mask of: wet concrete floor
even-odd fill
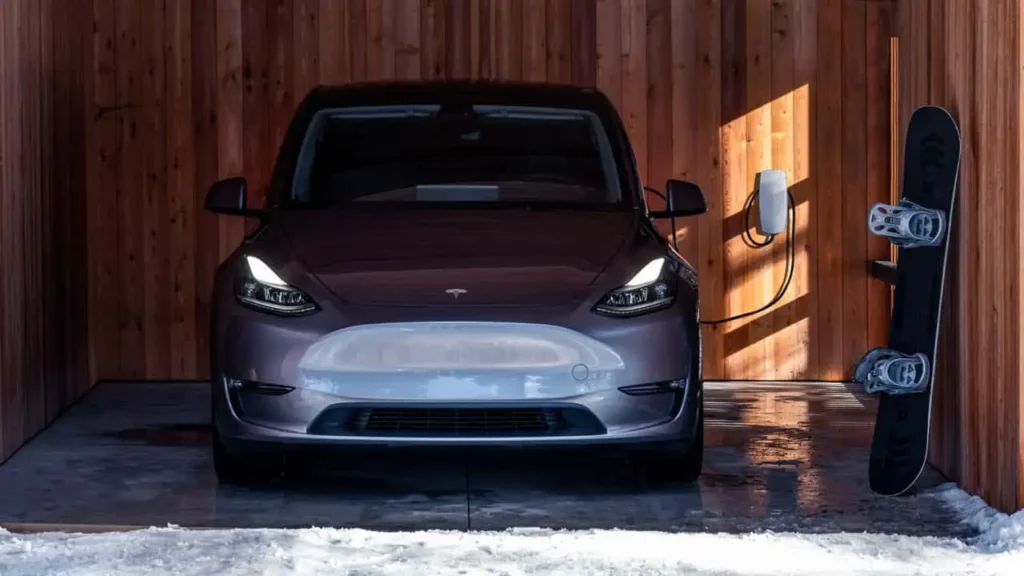
[[[209,387],[196,383],[109,383],[100,385],[0,468],[0,525],[40,524],[221,527],[354,527],[379,530],[548,528],[740,532],[763,530],[813,532],[860,531],[915,535],[970,536],[969,530],[925,493],[897,498],[873,496],[867,485],[867,459],[875,410],[873,399],[844,384],[790,383],[708,383],[705,473],[697,486],[644,486],[625,461],[588,454],[503,453],[486,456],[475,453],[436,453],[360,456],[358,462],[329,463],[301,480],[257,489],[218,486],[209,455]],[[929,468],[919,484],[925,489],[943,480]]]

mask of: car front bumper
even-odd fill
[[[278,318],[238,309],[224,322],[214,363],[214,421],[224,448],[235,453],[292,446],[577,446],[623,444],[657,444],[694,438],[702,387],[691,372],[695,364],[684,316],[673,309],[630,320],[600,319],[582,331],[540,321],[463,319],[450,321],[418,320],[395,322],[358,323],[336,330],[327,330]],[[481,426],[481,419],[508,418],[512,413],[555,415],[560,425],[522,430],[499,422]],[[362,414],[364,423],[374,421],[365,414],[418,414],[414,424],[392,418],[388,426],[369,429],[354,424]],[[443,413],[449,420],[438,424],[425,415]],[[464,418],[453,424],[452,413]]]

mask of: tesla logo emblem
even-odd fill
[[[445,292],[453,296],[457,301],[459,296],[467,292],[467,290],[459,288],[446,289]]]

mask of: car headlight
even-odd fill
[[[310,312],[318,308],[309,296],[302,291],[289,285],[276,274],[271,268],[258,258],[253,256],[245,256],[245,265],[236,285],[236,297],[242,303],[250,307],[275,313],[292,315]]]
[[[673,304],[675,296],[674,274],[664,274],[666,265],[664,257],[653,260],[641,269],[634,277],[621,287],[607,294],[594,308],[596,312],[611,316],[624,317],[640,315],[662,309]]]

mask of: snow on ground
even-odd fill
[[[938,499],[952,509],[968,524],[981,533],[977,539],[977,547],[991,551],[1012,550],[1024,551],[1024,509],[1010,515],[994,510],[979,496],[968,494],[950,482],[937,488],[930,496]],[[1023,567],[1020,573],[1024,573]]]
[[[835,534],[757,533],[738,535],[701,533],[666,533],[610,530],[572,531],[521,529],[498,532],[375,532],[351,529],[247,530],[183,530],[172,527],[92,535],[57,533],[19,535],[0,531],[0,573],[5,576],[73,574],[77,576],[136,574],[149,576],[172,575],[399,575],[403,576],[488,575],[631,575],[732,574],[755,575],[798,574],[830,575],[835,574],[952,574],[1019,575],[1024,564],[1024,510],[1011,516],[992,511],[983,501],[947,484],[925,497],[940,499],[982,532],[969,543],[953,539],[846,533]]]

